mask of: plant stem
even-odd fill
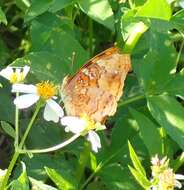
[[[69,139],[59,144],[49,148],[43,149],[26,150],[19,150],[19,153],[23,153],[21,154],[28,153],[45,153],[55,151],[60,149],[69,144],[75,140],[80,136],[80,133],[79,133],[77,134],[76,134]]]
[[[162,126],[160,129],[160,132],[162,139],[161,138],[162,143],[161,148],[162,146],[161,150],[162,148],[162,155],[165,155],[166,150],[165,143],[166,133],[164,128]]]
[[[38,103],[35,111],[31,119],[25,132],[23,136],[19,145],[19,149],[23,149],[22,148],[27,137],[29,133],[35,119],[40,109],[41,105]]]
[[[18,158],[20,154],[19,151],[15,150],[15,152],[10,163],[6,173],[4,177],[3,181],[0,188],[1,190],[5,190],[6,188],[6,186],[7,184],[12,171]],[[27,137],[30,130],[37,115],[40,109],[41,105],[39,104],[38,104],[34,113],[32,117],[24,134],[18,147],[18,149],[21,149],[22,148]]]
[[[80,157],[78,162],[78,166],[76,170],[76,178],[79,183],[80,183],[82,177],[84,172],[85,167],[89,159],[90,153],[90,146],[89,142],[84,141],[86,142],[84,143],[84,147],[83,151],[80,153]]]
[[[94,172],[90,175],[84,183],[79,190],[83,190],[86,186],[91,180],[95,175],[102,167],[102,163],[100,163],[96,168]]]
[[[176,64],[177,66],[180,60],[181,55],[184,45],[184,40],[183,40],[180,47],[176,60]],[[183,36],[183,35],[182,34],[182,36]]]
[[[126,100],[119,103],[118,105],[119,107],[122,106],[126,105],[139,100],[144,99],[145,99],[145,95],[137,95],[139,96],[135,96]]]
[[[6,190],[6,186],[9,178],[14,167],[17,160],[19,156],[19,153],[17,152],[15,152],[10,163],[6,173],[2,182],[0,189],[2,190]]]
[[[19,142],[19,110],[17,106],[16,105],[15,112],[15,144],[14,142],[15,146],[15,149],[17,149]],[[19,95],[19,92],[16,93],[16,99]]]

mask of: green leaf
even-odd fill
[[[89,183],[86,188],[86,190],[91,190],[98,189],[102,190],[101,189],[103,190],[104,188],[104,183],[101,181],[94,181],[90,183]],[[112,189],[111,188],[111,190],[112,190]]]
[[[43,49],[45,43],[51,38],[52,33],[56,32],[57,31],[64,31],[73,36],[74,38],[75,36],[75,35],[73,31],[73,24],[69,19],[65,18],[60,19],[55,15],[51,13],[47,12],[43,14],[36,19],[33,20],[31,24],[31,34],[32,46],[32,51],[39,51],[42,49]]]
[[[166,1],[168,0],[147,0],[147,1],[144,5],[139,8],[136,14],[136,16],[147,17],[152,18],[156,18],[166,20],[170,20],[172,13],[171,8],[168,2]]]
[[[60,65],[68,65],[68,70],[67,74],[75,72],[85,63],[88,58],[88,54],[87,52],[75,38],[74,32],[73,32],[71,23],[66,20],[62,19],[62,20],[57,18],[57,17],[50,13],[48,15],[48,13],[43,15],[38,19],[32,23],[32,28],[31,32],[33,47],[33,51],[47,51],[51,53],[53,57],[54,55],[60,59]],[[63,61],[61,60],[63,60],[68,63],[63,63]]]
[[[112,130],[111,141],[112,141],[111,146],[113,150],[119,149],[121,147],[126,144],[127,140],[129,139],[137,133],[138,133],[138,126],[136,122],[133,122],[130,115],[123,115],[125,116],[119,119],[118,118],[120,117],[117,117],[115,126],[114,127]],[[121,113],[120,113],[121,115],[123,114]]]
[[[50,6],[49,11],[54,13],[64,8],[77,2],[79,0],[61,0],[63,1],[59,0],[54,0],[52,5]]]
[[[21,58],[16,59],[11,65],[15,66],[19,66],[28,65],[31,67],[32,73],[36,78],[36,79],[40,81],[43,80],[49,80],[56,83],[60,83],[65,75],[67,74],[67,69],[68,71],[67,65],[69,65],[68,61],[64,60],[62,57],[58,57],[55,55],[51,53],[47,52],[32,52]]]
[[[184,152],[181,152],[183,153],[179,156],[178,157],[177,159],[173,161],[172,166],[173,166],[173,170],[176,171],[182,166],[183,166],[184,162]]]
[[[159,33],[150,29],[139,42],[136,48],[133,53],[133,68],[137,75],[140,85],[145,89],[146,93],[151,94],[156,94],[160,93],[165,92],[165,86],[171,79],[171,73],[174,73],[176,69],[176,51],[167,35],[162,33]]]
[[[32,186],[34,186],[34,189],[37,190],[57,190],[57,189],[49,185],[44,184],[42,181],[39,181],[33,178],[29,177],[30,183],[31,181]]]
[[[4,121],[1,121],[1,126],[6,133],[13,138],[15,138],[15,131],[13,127],[8,123]]]
[[[0,61],[1,65],[5,65],[10,57],[10,53],[8,48],[5,42],[0,38]]]
[[[143,175],[141,174],[143,173],[140,173],[136,170],[130,166],[128,166],[132,174],[140,185],[144,188],[144,189],[149,190],[151,186],[151,182]]]
[[[184,74],[176,73],[178,74],[172,75],[170,82],[169,80],[168,82],[165,86],[165,90],[168,94],[173,95],[181,96],[184,97]]]
[[[114,164],[110,164],[103,168],[102,169],[99,173],[100,178],[103,183],[104,183],[107,190],[141,190],[143,189],[138,186],[133,177],[129,171],[127,167],[125,167],[119,163],[112,163]],[[92,189],[94,190],[96,188]],[[98,189],[97,187],[96,189]]]
[[[81,0],[79,3],[81,10],[85,13],[90,17],[96,21],[100,23],[113,31],[114,31],[114,19],[112,10],[110,5],[108,1],[106,0],[97,0],[99,1],[94,0],[90,0],[86,1],[87,0]]]
[[[57,186],[60,190],[73,190],[77,189],[76,187],[76,183],[75,183],[76,181],[74,180],[75,178],[66,174],[63,170],[62,173],[62,175],[55,170],[47,167],[45,167],[45,169],[48,175],[51,179]]]
[[[5,15],[1,7],[0,8],[0,23],[5,23],[3,24],[7,25],[7,20]]]
[[[12,98],[11,87],[8,81],[4,79],[3,80],[2,78],[1,83],[3,87],[4,88],[0,88],[0,120],[2,121],[6,121],[13,124],[14,122],[14,117],[15,107],[13,103]]]
[[[146,176],[146,174],[145,170],[142,165],[141,162],[140,162],[138,157],[129,141],[128,142],[128,146],[131,159],[134,166],[137,171],[138,172],[144,176]]]
[[[22,11],[26,12],[26,10],[30,7],[30,3],[29,0],[15,0],[15,2],[16,6],[22,10]]]
[[[39,15],[40,15],[49,9],[50,5],[51,6],[53,2],[53,0],[42,0],[36,1],[38,0],[33,0],[30,7],[27,12],[25,18],[25,22],[27,22],[31,20]]]
[[[16,189],[23,190],[27,190],[31,189],[29,187],[29,183],[26,171],[26,167],[24,163],[22,161],[22,166],[23,170],[21,174],[18,179],[12,181],[11,185],[11,189],[14,190],[18,190]]]
[[[64,59],[68,61],[70,63],[70,67],[74,72],[80,68],[86,61],[88,57],[88,54],[76,39],[74,39],[71,35],[66,32],[62,31],[55,32],[53,31],[49,39],[45,44],[45,49],[48,49],[59,57],[59,56]]]
[[[161,155],[162,153],[162,139],[158,130],[158,126],[154,123],[148,118],[143,114],[133,109],[130,110],[130,111],[133,116],[136,120],[139,126],[140,130],[141,136],[150,154],[150,156],[157,154]]]
[[[184,116],[184,109],[174,98],[170,97],[167,95],[161,95],[159,96],[153,96],[148,98],[148,107],[150,111],[154,118],[158,121],[161,126],[165,128],[166,131],[173,140],[177,142],[184,151]]]
[[[44,13],[47,11],[49,11],[53,13],[54,13],[64,8],[77,2],[79,0],[61,0],[63,1],[59,0],[42,0],[36,1],[38,0],[32,0],[31,6],[29,8],[27,12],[25,17],[25,21],[27,22]]]
[[[184,9],[182,9],[178,11],[172,16],[171,21],[176,27],[178,29],[182,31],[183,33],[184,29],[184,18],[183,20],[184,16]]]
[[[48,177],[44,168],[46,166],[50,168],[56,169],[60,171],[64,171],[65,173],[69,173],[70,176],[72,170],[73,171],[75,170],[71,161],[65,159],[63,155],[59,153],[60,154],[35,154],[31,159],[27,156],[25,156],[23,157],[23,161],[26,163],[28,176],[30,176],[38,180],[45,181],[49,178]],[[20,168],[17,168],[16,175],[19,173]],[[51,127],[53,127],[52,125]],[[47,137],[48,139],[48,136]]]

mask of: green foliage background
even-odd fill
[[[100,133],[103,148],[95,155],[86,144],[85,139],[81,138],[64,149],[53,154],[35,155],[30,158],[26,155],[21,158],[26,165],[27,173],[18,165],[14,171],[12,189],[32,189],[27,180],[28,176],[32,186],[39,190],[55,190],[84,189],[91,190],[95,189],[104,190],[137,190],[141,188],[134,180],[128,168],[131,163],[128,152],[127,141],[131,142],[149,174],[150,157],[156,154],[162,156],[167,155],[171,160],[172,166],[178,169],[176,159],[184,150],[184,72],[183,68],[184,62],[183,50],[184,24],[184,11],[180,6],[183,1],[149,0],[121,1],[105,0],[3,0],[0,3],[0,67],[3,68],[9,64],[22,66],[26,64],[31,66],[31,73],[27,80],[28,84],[42,80],[51,80],[57,84],[61,83],[64,76],[75,73],[90,57],[112,45],[116,41],[122,46],[133,38],[134,40],[124,50],[131,53],[133,72],[128,75],[125,84],[124,94],[118,105],[118,110],[115,116],[108,119],[107,124],[108,129]],[[14,108],[9,84],[1,77],[2,88],[0,88],[0,120],[7,122],[12,126],[5,126],[1,121],[1,135],[4,139],[0,151],[1,168],[6,168],[10,157],[13,145],[8,145],[12,142],[6,133],[10,134],[11,128],[14,124]],[[43,148],[54,145],[67,138],[60,126],[43,121],[41,115],[36,121],[27,141],[27,147],[32,148]],[[30,112],[24,111],[21,116],[22,131],[30,116]],[[137,31],[136,27],[141,22],[147,26],[146,31]],[[179,172],[184,172],[181,166]],[[179,165],[184,161],[180,160]]]

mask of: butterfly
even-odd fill
[[[97,55],[88,61],[74,76],[65,78],[62,85],[61,90],[62,98],[67,115],[80,117],[82,115],[86,115],[92,119],[96,122],[103,122],[106,117],[114,115],[116,111],[117,107],[117,103],[123,93],[124,82],[126,78],[127,74],[131,69],[131,62],[129,54],[121,54],[118,48],[113,47],[108,49]]]

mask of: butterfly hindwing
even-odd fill
[[[67,115],[78,116],[85,114],[97,122],[103,121],[106,116],[112,116],[115,112],[117,108],[117,102],[120,98],[123,92],[124,81],[128,72],[131,70],[130,56],[127,54],[120,54],[117,48],[110,48],[96,56],[90,60],[72,77],[66,81],[63,85],[62,92],[63,100]]]

